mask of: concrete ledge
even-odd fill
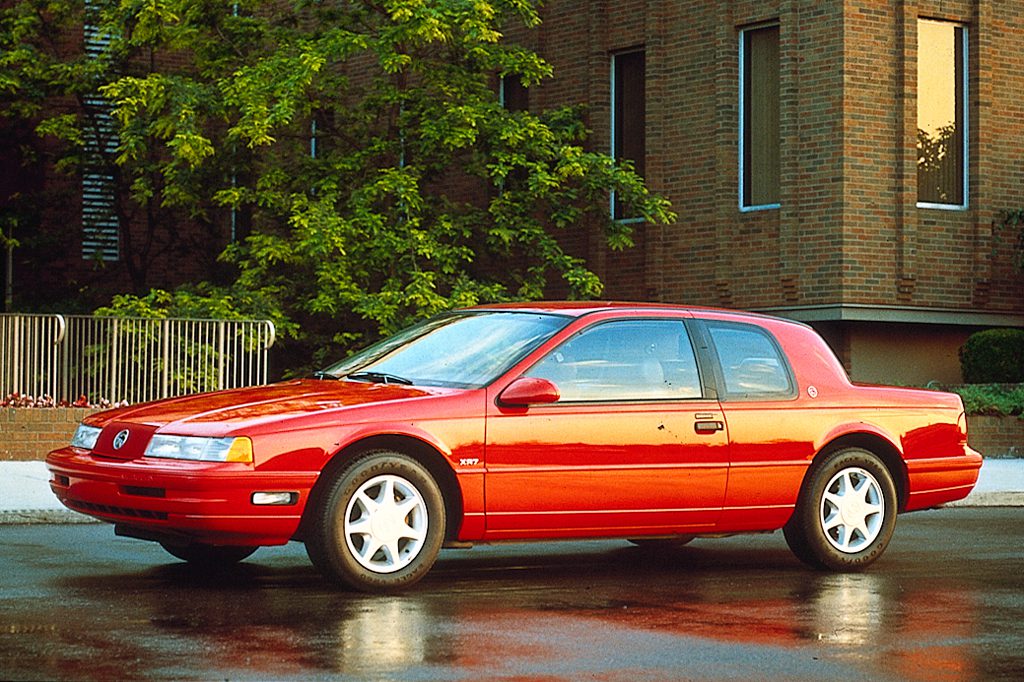
[[[987,507],[1000,506],[1019,507],[1024,506],[1024,492],[971,492],[973,493],[963,500],[942,505],[945,507]]]
[[[70,510],[26,510],[0,511],[0,525],[21,524],[71,524],[104,523],[96,519]]]

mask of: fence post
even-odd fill
[[[167,396],[169,391],[170,344],[170,322],[166,319],[161,322],[161,361],[162,365],[161,378],[161,396]]]
[[[118,401],[117,394],[119,384],[118,367],[120,363],[120,348],[119,320],[115,317],[111,327],[111,339],[108,381],[108,385],[111,401]]]
[[[218,374],[217,385],[218,390],[224,390],[225,360],[225,325],[224,321],[220,321],[217,326],[218,334],[217,365],[217,370]]]
[[[61,398],[58,392],[61,382],[61,373],[59,360],[61,355],[60,350],[64,340],[66,332],[66,322],[64,317],[59,314],[55,314],[53,318],[56,324],[56,330],[55,337],[52,341],[52,346],[49,350],[49,356],[48,363],[50,371],[50,375],[48,381],[50,388],[50,394],[55,402]]]

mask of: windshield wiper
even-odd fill
[[[321,370],[314,372],[312,378],[322,380],[340,380],[341,377],[326,371]]]
[[[413,385],[413,381],[403,377],[387,373],[370,371],[360,371],[348,375],[344,378],[357,381],[367,381],[375,383],[388,384]]]

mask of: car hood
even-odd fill
[[[173,425],[177,427],[199,426],[216,424],[227,428],[334,410],[452,393],[454,389],[345,381],[303,379],[262,386],[236,389],[161,400],[95,414],[87,419],[88,424],[102,427],[114,422],[144,425],[157,428]]]

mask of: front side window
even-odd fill
[[[702,394],[695,356],[685,325],[680,320],[623,320],[598,324],[583,331],[562,344],[527,372],[527,376],[548,379],[557,386],[561,395],[560,402],[658,400],[700,398]]]
[[[727,398],[740,399],[767,399],[789,397],[793,394],[794,386],[788,367],[780,350],[772,338],[761,329],[752,325],[709,321],[707,325],[721,367]]]
[[[967,109],[966,105],[968,40],[966,27],[949,22],[920,19],[918,25],[917,98],[918,206],[945,208],[967,208]]]
[[[612,136],[611,153],[615,161],[630,161],[639,176],[645,175],[646,139],[645,55],[642,50],[612,55],[611,70],[612,119],[611,124]],[[631,216],[613,192],[612,199],[612,218],[622,221],[641,221],[641,217]]]
[[[777,25],[746,29],[740,32],[740,151],[740,209],[749,210],[780,207],[780,90],[779,29]]]

